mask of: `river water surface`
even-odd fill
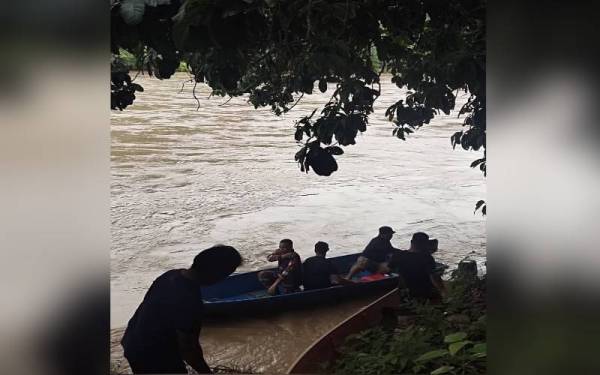
[[[329,242],[331,257],[360,251],[381,225],[391,225],[397,232],[392,242],[396,247],[407,248],[412,232],[423,230],[439,240],[438,260],[454,264],[468,255],[481,262],[485,259],[485,220],[478,214],[473,214],[475,201],[485,198],[485,184],[481,172],[468,167],[481,153],[452,149],[449,138],[463,123],[455,114],[439,117],[404,141],[392,137],[392,125],[384,116],[386,108],[401,97],[402,91],[383,77],[382,92],[367,131],[357,137],[357,144],[346,148],[344,155],[337,157],[339,170],[329,177],[301,173],[293,157],[298,148],[293,138],[293,121],[325,104],[332,92],[307,96],[288,114],[279,118],[266,109],[255,109],[242,98],[209,98],[210,88],[200,85],[195,89],[200,102],[198,106],[192,95],[192,84],[181,85],[188,79],[186,74],[179,73],[170,80],[163,81],[141,76],[136,79],[146,89],[126,111],[112,113],[111,192],[112,245],[111,254],[111,323],[115,340],[154,279],[168,269],[187,267],[198,251],[218,243],[229,244],[239,249],[246,261],[239,271],[255,270],[267,266],[266,255],[275,248],[281,238],[293,238],[296,249],[303,258],[311,256],[314,243],[319,240]],[[291,313],[275,317],[272,321],[254,320],[207,325],[201,338],[211,365],[218,363],[234,363],[263,371],[281,371],[313,340],[373,298],[310,313]],[[460,97],[456,108],[467,99]]]

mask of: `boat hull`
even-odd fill
[[[344,300],[385,292],[393,289],[398,286],[399,280],[398,276],[394,274],[382,279],[365,282],[360,282],[352,285],[336,286],[322,289],[303,291],[287,294],[272,296],[267,295],[265,290],[258,280],[258,271],[245,273],[235,274],[223,281],[212,286],[203,288],[202,293],[206,315],[216,317],[241,316],[271,314],[283,311],[310,308],[323,304],[335,304]],[[357,253],[343,256],[329,258],[340,272],[346,273],[361,254]]]
[[[382,322],[384,318],[384,310],[387,308],[395,308],[400,304],[401,298],[398,288],[389,292],[344,321],[339,324],[317,340],[299,356],[295,363],[288,369],[287,374],[299,374],[318,373],[322,372],[322,365],[333,361],[339,356],[339,349],[344,343],[348,336],[369,328]]]

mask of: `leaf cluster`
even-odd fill
[[[336,373],[353,374],[380,374],[384,373],[405,374],[484,374],[486,370],[486,345],[485,302],[485,279],[477,279],[456,277],[451,284],[449,303],[440,306],[420,303],[413,301],[404,305],[404,311],[412,311],[414,318],[408,327],[391,331],[378,327],[348,337],[338,360],[326,369]],[[461,314],[462,319],[453,319]]]
[[[459,145],[468,150],[485,149],[485,0],[460,0],[449,2],[429,0],[194,0],[119,0],[112,3],[111,46],[114,54],[123,48],[139,58],[139,67],[161,79],[169,78],[183,60],[196,81],[211,86],[214,96],[245,96],[254,107],[269,107],[277,116],[290,111],[305,94],[332,92],[331,98],[316,118],[312,115],[300,119],[295,125],[295,138],[304,150],[295,155],[301,169],[326,176],[338,169],[334,157],[342,153],[327,151],[334,142],[341,147],[355,144],[357,135],[367,130],[368,120],[376,100],[381,95],[380,82],[383,72],[391,74],[393,83],[409,91],[386,111],[386,116],[394,124],[393,135],[402,140],[441,113],[448,115],[455,107],[457,93],[465,90],[471,97],[459,112],[464,118],[464,130],[451,136],[452,147]],[[485,173],[485,157],[473,163]],[[122,100],[122,107],[130,104],[129,100]]]

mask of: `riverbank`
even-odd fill
[[[477,375],[486,373],[486,278],[457,277],[448,283],[449,293],[444,304],[434,305],[415,303],[406,303],[396,312],[402,317],[397,324],[385,324],[350,336],[342,348],[340,357],[333,363],[323,365],[324,372],[340,374],[376,374],[389,373],[438,375],[443,374],[458,374]]]
[[[126,50],[121,49],[119,55],[118,55],[127,66],[131,73],[135,73],[140,70],[138,67],[139,64],[136,57],[131,53]],[[180,73],[189,71],[187,63],[182,61],[176,71]],[[142,66],[142,70],[144,69]]]
[[[399,316],[398,324],[390,325],[387,319],[386,324],[349,337],[336,362],[322,365],[324,372],[346,374],[409,373],[414,374],[463,374],[474,375],[484,374],[486,369],[486,279],[453,277],[448,283],[448,295],[443,305],[403,304],[397,312]],[[292,363],[305,348],[335,325],[334,314],[341,321],[358,308],[373,301],[362,300],[323,309],[317,309],[310,312],[310,316],[320,316],[319,321],[308,319],[306,313],[299,312],[273,317],[267,321],[253,320],[215,323],[208,321],[201,338],[207,360],[219,373],[280,373]],[[131,373],[119,342],[124,332],[123,328],[111,329],[111,375]],[[311,324],[313,335],[300,338],[294,335],[301,331],[307,333],[306,329],[298,330],[297,324]],[[257,330],[258,325],[268,326],[267,330]],[[231,333],[224,335],[223,330]]]
[[[382,293],[342,302],[338,304],[321,306],[306,310],[291,311],[266,317],[252,317],[218,321],[208,320],[203,323],[200,341],[208,364],[215,369],[243,370],[247,373],[283,373],[301,354],[309,346],[317,339],[357,311],[381,297]],[[124,332],[124,327],[118,327],[111,330],[111,371],[113,375],[131,373],[119,342]]]

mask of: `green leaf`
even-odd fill
[[[453,356],[463,348],[467,345],[471,343],[471,341],[467,340],[463,341],[461,341],[453,343],[449,345],[449,351],[452,356]]]
[[[479,343],[475,345],[469,351],[473,353],[486,353],[487,351],[487,347],[486,343]]]
[[[476,206],[474,212],[474,213],[482,207],[485,203],[485,201],[483,200],[479,200],[476,204]]]
[[[401,368],[400,369],[400,370],[404,370],[406,367],[409,361],[409,359],[407,358],[402,358],[400,361]]]
[[[344,153],[343,149],[337,146],[331,146],[324,149],[333,155],[341,155]]]
[[[430,351],[422,355],[418,358],[417,357],[416,362],[425,362],[433,359],[442,357],[448,354],[448,350],[444,349],[438,349],[440,350],[436,350]]]
[[[142,20],[145,12],[145,0],[122,0],[119,11],[121,16],[125,22],[129,25],[135,25],[139,24]]]
[[[486,160],[485,158],[481,158],[476,160],[471,163],[471,168],[474,168],[481,164],[485,162]]]
[[[451,334],[444,337],[444,343],[452,343],[464,340],[467,336],[468,335],[464,332],[457,332],[452,334]]]
[[[326,92],[327,88],[327,83],[325,79],[321,79],[318,84],[318,87],[321,93],[322,93]]]
[[[303,163],[305,159],[307,153],[307,149],[306,147],[302,147],[295,155],[295,160],[301,163]]]
[[[133,83],[129,85],[136,91],[138,91],[143,92],[144,90],[142,86],[138,84]]]
[[[171,0],[145,0],[145,3],[149,6],[156,7],[162,5],[167,5],[171,3]]]
[[[438,375],[447,373],[454,369],[454,366],[443,366],[431,372],[431,375]]]

